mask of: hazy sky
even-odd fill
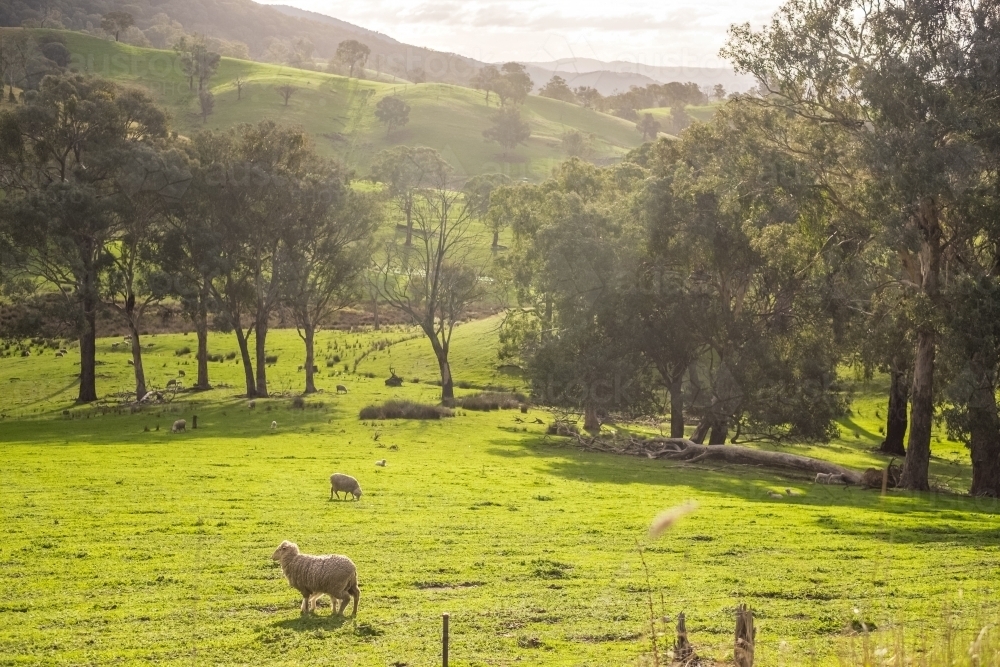
[[[727,27],[733,23],[749,22],[759,26],[769,19],[779,5],[781,0],[708,0],[652,3],[635,0],[581,0],[553,2],[476,0],[463,2],[444,0],[374,0],[347,2],[328,0],[264,0],[271,4],[286,4],[325,14],[384,34],[403,42],[457,53],[485,61],[545,61],[570,57],[624,60],[658,66],[725,66],[716,54],[725,41]]]

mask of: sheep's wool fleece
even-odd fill
[[[355,564],[346,556],[338,555],[328,555],[314,556],[300,553],[281,560],[281,568],[291,586],[296,589],[327,593],[338,598],[344,597],[357,579]]]

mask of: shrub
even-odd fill
[[[526,402],[526,398],[523,394],[510,393],[488,392],[484,392],[461,397],[454,400],[455,405],[468,410],[487,411],[502,409],[517,409],[522,403]]]
[[[278,359],[278,355],[266,355],[265,358],[265,363],[268,364],[273,364],[277,363]]]
[[[306,405],[304,398],[300,396],[297,396],[292,399],[291,404],[292,409],[305,409]]]
[[[191,351],[190,347],[185,346],[175,352],[176,356],[182,356],[187,355],[191,353]]]
[[[367,406],[360,411],[359,417],[366,420],[409,419],[437,419],[454,416],[452,410],[446,407],[433,405],[422,404],[406,400],[390,400],[383,404]]]
[[[225,360],[222,354],[211,354],[207,356],[208,361],[217,362],[221,363]]]
[[[332,359],[334,363],[338,363],[341,361],[341,357],[340,356],[335,354]]]

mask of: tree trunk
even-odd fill
[[[235,331],[244,368],[246,385],[247,390],[246,394],[247,398],[254,398],[257,396],[252,361],[250,356],[247,337],[240,326],[236,326]]]
[[[998,419],[995,382],[991,371],[984,368],[979,359],[975,358],[969,361],[973,372],[975,385],[968,404],[971,455],[972,463],[972,481],[969,495],[978,496],[1000,497],[1000,419]]]
[[[596,406],[590,405],[586,405],[584,413],[584,430],[585,430],[591,433],[596,433],[600,431],[601,425]]]
[[[262,398],[267,398],[268,394],[266,374],[266,338],[268,325],[266,314],[258,314],[257,320],[255,324],[255,342],[256,362],[257,366],[256,371],[256,396]]]
[[[372,299],[373,309],[373,327],[375,331],[380,331],[380,323],[378,305],[378,300],[377,295],[373,295]]]
[[[494,229],[493,234],[492,246],[492,250],[495,254],[498,250],[499,231]]]
[[[925,322],[918,328],[911,399],[910,431],[907,446],[907,452],[901,477],[900,487],[911,490],[929,490],[928,478],[931,434],[933,415],[933,384],[936,347],[936,332],[931,323]],[[937,216],[937,205],[932,197],[922,201],[914,219],[920,235],[921,243],[920,255],[921,291],[933,304],[938,295],[938,281],[940,268],[942,231]]]
[[[683,385],[682,381],[683,375],[683,371],[675,376],[671,381],[669,386],[670,402],[670,429],[672,438],[684,438],[683,390]]]
[[[129,318],[128,324],[131,335],[131,349],[134,368],[134,375],[135,379],[137,400],[141,400],[145,396],[147,391],[142,359],[142,355],[138,329],[133,319]]]
[[[713,421],[708,445],[724,445],[728,432],[728,420],[722,418],[718,418]]]
[[[454,398],[454,393],[453,380],[450,369],[450,365],[448,359],[447,351],[438,351],[437,355],[441,377],[442,397],[442,402],[450,400]]]
[[[712,422],[710,415],[705,415],[700,421],[691,437],[691,441],[697,444],[702,445],[711,428]]]
[[[884,453],[899,456],[905,456],[904,438],[907,427],[907,407],[909,391],[907,386],[905,370],[894,360],[890,373],[891,377],[888,407],[886,421],[886,436],[880,447],[880,451]]]
[[[406,215],[406,235],[405,244],[407,247],[411,246],[412,240],[412,203],[407,204],[405,211]]]
[[[97,400],[96,385],[96,301],[84,299],[83,314],[84,325],[80,338],[80,384],[77,403],[89,403]]]
[[[314,378],[314,336],[315,334],[314,327],[311,323],[307,323],[303,328],[305,332],[303,336],[306,350],[305,367],[305,394],[317,393]]]
[[[208,367],[208,353],[207,346],[208,334],[207,311],[206,300],[207,296],[203,293],[199,301],[198,311],[194,321],[198,341],[197,362],[197,381],[196,388],[200,390],[206,390],[210,389]]]

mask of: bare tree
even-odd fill
[[[470,307],[485,296],[485,271],[488,259],[478,259],[474,243],[473,214],[463,195],[445,187],[420,191],[418,205],[413,208],[418,241],[407,247],[393,243],[387,244],[384,256],[376,260],[372,268],[372,283],[380,299],[422,330],[429,340],[439,365],[443,402],[455,397],[449,358],[451,337],[455,326],[465,315]]]
[[[247,82],[243,75],[238,75],[234,78],[233,83],[236,87],[238,96],[237,101],[241,101],[242,89],[246,84]]]

